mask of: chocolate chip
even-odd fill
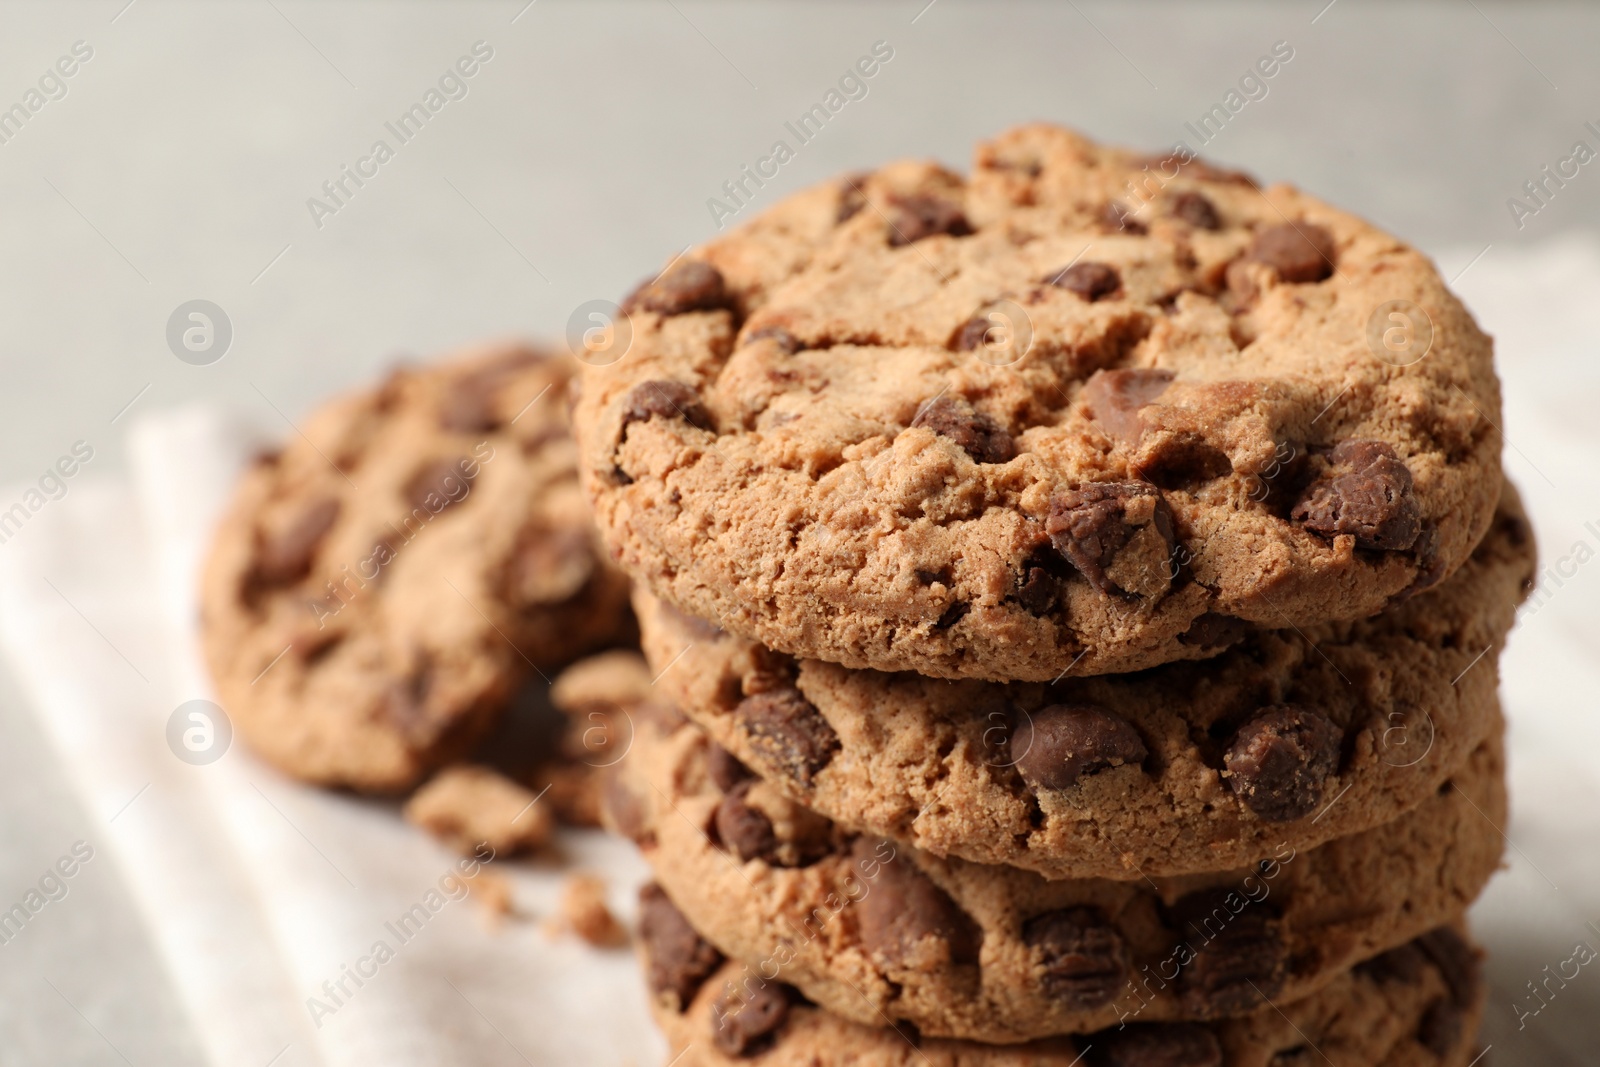
[[[540,357],[534,352],[519,349],[455,380],[440,399],[438,414],[440,427],[451,432],[482,433],[497,429],[503,423],[495,404],[500,388],[519,370],[538,362]]]
[[[1103,227],[1112,231],[1138,235],[1142,235],[1148,232],[1145,224],[1133,217],[1127,206],[1120,201],[1110,201],[1103,208],[1100,215],[1100,221]]]
[[[870,175],[863,172],[846,177],[840,184],[838,206],[836,210],[836,224],[841,224],[858,214],[867,204],[867,198],[862,186]]]
[[[1309,487],[1291,510],[1291,518],[1322,536],[1353,535],[1361,548],[1393,551],[1410,549],[1417,541],[1422,530],[1420,511],[1414,495],[1412,474],[1387,442],[1353,439],[1341,442],[1330,454],[1331,469]]]
[[[975,232],[959,205],[948,200],[923,194],[890,197],[890,217],[889,244],[894,247],[904,246],[934,235],[944,234],[955,237],[967,236]]]
[[[976,410],[964,399],[941,395],[924,404],[913,421],[913,425],[924,426],[936,434],[952,441],[966,452],[976,463],[1005,463],[1016,456],[1015,444],[1009,432],[994,418]]]
[[[294,520],[275,533],[258,535],[250,578],[252,584],[269,587],[291,584],[309,575],[317,547],[336,521],[341,509],[340,500],[325,496],[305,506]]]
[[[692,388],[682,383],[668,380],[653,380],[642,383],[631,390],[623,402],[623,411],[620,432],[624,434],[631,423],[648,421],[653,418],[682,419],[696,428],[709,430],[713,425],[709,414]]]
[[[1204,1019],[1247,1013],[1281,991],[1288,965],[1288,948],[1277,910],[1263,901],[1254,901],[1238,890],[1221,887],[1197,891],[1181,898],[1171,910],[1180,935],[1194,955],[1181,968],[1177,981],[1182,1004],[1194,1017]]]
[[[727,793],[741,783],[751,778],[752,774],[746,766],[722,746],[711,742],[706,751],[706,766],[708,775],[721,792]]]
[[[1224,755],[1228,783],[1236,795],[1256,814],[1268,822],[1286,822],[1300,819],[1316,810],[1322,798],[1325,779],[1336,771],[1343,737],[1340,728],[1320,713],[1297,705],[1286,704],[1265,707],[1238,730]]]
[[[1105,263],[1086,261],[1073,264],[1044,279],[1047,283],[1070,291],[1092,303],[1117,291],[1121,286],[1121,279],[1116,269]]]
[[[1051,705],[1020,717],[1010,741],[1010,753],[1018,770],[1029,785],[1037,789],[1067,789],[1084,777],[1110,768],[1142,762],[1149,753],[1142,739],[1126,720],[1107,710],[1091,704]]]
[[[1192,647],[1215,648],[1228,646],[1242,639],[1250,631],[1250,625],[1242,619],[1214,612],[1206,612],[1196,618],[1178,638],[1181,644]]]
[[[866,896],[856,906],[856,923],[863,945],[873,954],[893,966],[905,964],[921,967],[920,957],[928,944],[936,954],[942,948],[951,964],[976,963],[983,933],[949,896],[916,867],[903,849],[881,864],[877,855],[881,840],[860,837],[852,844],[852,857],[863,871],[876,865],[878,871]]]
[[[714,826],[718,839],[737,854],[741,861],[758,859],[775,864],[779,846],[779,842],[770,819],[761,811],[748,803],[747,797],[756,782],[747,781],[736,785],[723,797],[714,814]]]
[[[771,1046],[778,1032],[787,1020],[789,1009],[788,987],[753,979],[742,989],[732,989],[725,993],[712,1005],[713,1041],[720,1050],[728,1055],[742,1058],[755,1056]]]
[[[735,709],[734,718],[754,756],[772,772],[781,775],[810,789],[816,774],[826,767],[841,745],[833,728],[813,704],[796,689],[785,686],[746,697]]]
[[[657,996],[667,995],[673,998],[673,1008],[680,1014],[685,1011],[704,982],[722,962],[723,955],[695,931],[657,883],[648,883],[639,892],[640,913],[639,930],[645,956],[648,987]]]
[[[1211,201],[1202,194],[1192,191],[1179,191],[1171,200],[1170,209],[1173,216],[1199,229],[1214,231],[1221,228],[1221,219]]]
[[[1465,1013],[1462,1007],[1448,998],[1441,997],[1428,1006],[1420,1020],[1417,1032],[1417,1041],[1442,1061],[1461,1041],[1465,1027]]]
[[[1143,428],[1138,417],[1138,411],[1158,398],[1176,376],[1173,371],[1154,368],[1124,368],[1097,371],[1084,386],[1084,394],[1090,417],[1103,426],[1112,437],[1126,444],[1138,444]]]
[[[1453,927],[1441,926],[1417,938],[1414,943],[1438,969],[1450,989],[1452,997],[1458,1005],[1467,1006],[1476,998],[1480,967],[1478,954]]]
[[[1039,969],[1040,983],[1045,992],[1073,1010],[1091,1009],[1110,1002],[1122,986],[1129,968],[1128,953],[1120,933],[1108,923],[1102,913],[1092,907],[1072,907],[1039,915],[1025,922],[1022,929],[1023,942],[1033,951]]]
[[[1030,614],[1040,617],[1047,615],[1057,604],[1060,592],[1060,579],[1044,567],[1030,564],[1025,567],[1018,580],[1017,600]]]
[[[623,300],[622,309],[629,313],[637,311],[653,312],[667,316],[731,306],[732,301],[720,271],[709,264],[693,260],[679,260],[658,276],[642,283]]]
[[[988,344],[990,331],[996,325],[985,315],[978,315],[966,321],[951,337],[948,346],[955,351],[974,351]]]
[[[402,488],[403,497],[413,507],[436,513],[463,500],[469,492],[473,477],[467,474],[472,462],[464,457],[454,460],[439,458],[427,461],[415,471]]]
[[[1155,486],[1141,482],[1091,483],[1052,498],[1046,530],[1057,550],[1102,594],[1155,595],[1165,591],[1171,584],[1171,551],[1174,541],[1171,511]]]
[[[589,531],[579,528],[551,528],[541,525],[531,525],[520,531],[512,553],[502,572],[499,590],[506,600],[520,609],[533,606],[565,603],[584,591],[599,564]]]
[[[1414,942],[1399,946],[1361,963],[1354,968],[1356,973],[1380,984],[1400,983],[1409,985],[1419,980],[1429,960]]]
[[[1324,228],[1310,222],[1276,224],[1257,233],[1247,253],[1247,257],[1273,268],[1282,280],[1293,283],[1321,282],[1334,272],[1336,248],[1332,235]]]
[[[749,345],[761,340],[770,340],[785,354],[792,355],[805,347],[803,343],[782,325],[771,324],[756,329],[746,334],[740,344]]]
[[[1093,1067],[1222,1067],[1223,1059],[1220,1044],[1210,1028],[1192,1023],[1132,1023],[1088,1036],[1087,1062]]]

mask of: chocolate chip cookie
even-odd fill
[[[845,832],[743,770],[693,725],[654,719],[639,729],[617,785],[629,813],[610,821],[631,831],[667,897],[717,949],[769,978],[776,975],[831,1012],[866,1024],[909,1023],[923,1034],[1003,1043],[1096,1030],[1123,1022],[1205,1020],[1248,1014],[1264,1003],[1308,996],[1347,968],[1461,915],[1499,865],[1505,809],[1499,729],[1428,801],[1390,824],[1306,850],[1275,842],[1235,870],[1138,881],[1046,880],[1028,871],[933,857],[890,839]]]
[[[604,535],[624,568],[674,605],[775,650],[859,668],[1006,681],[1121,672],[1214,655],[1239,624],[1284,628],[1363,618],[1450,575],[1487,529],[1499,489],[1499,394],[1489,341],[1419,251],[1284,184],[1266,188],[1181,155],[1156,160],[1096,145],[1060,128],[1029,125],[979,146],[970,178],[924,163],[898,163],[809,190],[679,259],[627,299],[632,345],[619,361],[585,369],[574,421],[583,446],[582,477]]]
[[[625,578],[598,553],[576,475],[576,448],[568,432],[565,391],[572,370],[569,359],[502,344],[467,352],[432,367],[398,370],[378,387],[341,398],[315,412],[281,450],[263,456],[246,473],[216,534],[202,585],[201,626],[207,659],[224,707],[255,750],[286,772],[313,782],[372,790],[401,790],[481,737],[534,666],[554,666],[629,631]]]
[[[634,594],[646,650],[660,676],[655,686],[751,770],[811,808],[854,829],[894,837],[933,853],[1028,868],[1050,877],[1131,878],[1242,866],[1284,840],[1298,849],[1379,825],[1424,801],[1492,729],[1496,706],[1497,656],[1534,572],[1534,542],[1514,490],[1508,487],[1490,531],[1464,567],[1438,587],[1371,619],[1290,630],[1217,630],[1230,648],[1204,663],[1173,663],[1135,674],[1007,685],[855,670],[814,660],[796,661],[681,614],[639,590]]]
[[[1143,1067],[1309,1067],[1315,1063],[1370,1067],[1466,1067],[1477,1056],[1475,1037],[1486,999],[1477,951],[1456,927],[1444,926],[1338,976],[1318,993],[1243,1017],[1211,1022],[1136,1022],[1085,1035],[1006,1045],[924,1037],[912,1026],[863,1025],[819,1009],[778,975],[767,976],[722,958],[653,887],[646,888],[640,952],[646,964],[654,1017],[666,1036],[677,1067],[731,1067],[754,1060],[766,1067]]]

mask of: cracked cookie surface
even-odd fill
[[[1134,877],[1240,866],[1281,840],[1301,849],[1386,822],[1422,802],[1493,729],[1498,655],[1535,571],[1535,544],[1515,492],[1509,485],[1493,524],[1469,562],[1445,583],[1372,619],[1291,630],[1230,631],[1230,649],[1201,663],[1174,663],[1131,675],[1065,679],[1056,685],[944,680],[860,670],[778,654],[681,613],[636,587],[635,598],[645,650],[658,676],[656,687],[734,756],[790,797],[851,828],[891,836],[935,854],[1027,868],[1051,877]]]
[[[1376,829],[1303,850],[1275,842],[1239,869],[1139,881],[1047,880],[1026,871],[934,857],[887,839],[844,831],[728,763],[699,728],[667,714],[641,720],[617,785],[639,816],[626,822],[667,898],[718,951],[769,977],[775,972],[825,1009],[864,1024],[907,1023],[924,1035],[1007,1043],[1066,1033],[1087,1033],[1125,1021],[1207,1020],[1249,1014],[1263,1005],[1310,996],[1348,968],[1459,917],[1500,864],[1505,806],[1502,751],[1498,729],[1436,794],[1414,811]]]
[[[676,606],[785,653],[869,668],[943,677],[1046,681],[1059,675],[1125,672],[1215,653],[1219,619],[1279,628],[1364,617],[1453,573],[1485,531],[1499,487],[1498,389],[1489,342],[1420,252],[1286,185],[1266,188],[1193,160],[1152,160],[1095,145],[1064,130],[1032,125],[980,145],[969,179],[930,164],[902,163],[803,192],[679,261],[629,299],[632,345],[617,363],[586,368],[574,419],[583,445],[583,478],[607,541],[625,569]],[[1394,350],[1368,341],[1393,300],[1415,309]]]
[[[434,366],[398,369],[382,385],[337,399],[315,411],[282,450],[262,456],[246,471],[215,534],[201,588],[201,626],[205,651],[220,700],[252,747],[287,773],[315,782],[381,791],[405,789],[433,767],[461,754],[488,729],[534,664],[553,667],[630,632],[626,579],[603,559],[579,487],[565,407],[570,360],[517,345],[493,345],[464,352]]]

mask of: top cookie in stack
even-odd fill
[[[909,1061],[1136,1067],[1250,1067],[1309,1062],[1325,1047],[1362,1063],[1464,1067],[1484,994],[1460,918],[1500,860],[1504,789],[1496,661],[1535,566],[1526,516],[1500,473],[1492,347],[1422,255],[1365,223],[1286,187],[1266,188],[1188,157],[1143,158],[1037,125],[980,146],[972,178],[905,162],[804,192],[677,261],[626,299],[632,343],[619,359],[586,368],[574,414],[582,480],[612,554],[631,575],[644,650],[656,680],[605,795],[608,823],[637,842],[658,881],[644,895],[643,953],[658,1016],[683,1065]]]
[[[1012,682],[1129,671],[1214,655],[1251,625],[1278,628],[1363,618],[1452,574],[1484,535],[1499,495],[1498,392],[1489,343],[1423,255],[1366,223],[1286,186],[1266,187],[1177,155],[1158,160],[1097,146],[1062,129],[1033,125],[981,145],[969,180],[930,164],[902,163],[796,195],[740,229],[686,255],[628,298],[633,344],[619,362],[587,370],[574,418],[583,444],[582,475],[603,532],[625,569],[670,603],[777,651],[861,668]]]

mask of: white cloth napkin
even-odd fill
[[[638,968],[629,950],[601,950],[545,930],[567,873],[582,868],[607,878],[613,910],[630,922],[644,867],[630,844],[596,832],[565,832],[562,862],[494,863],[492,869],[511,879],[518,918],[496,922],[452,880],[458,858],[400,819],[397,804],[306,788],[265,767],[239,742],[213,763],[192,767],[168,749],[166,720],[183,701],[213,698],[194,640],[195,574],[212,524],[239,468],[261,439],[238,417],[199,407],[151,417],[132,431],[133,482],[84,483],[38,513],[0,555],[0,639],[90,807],[110,819],[104,835],[130,883],[211,1061],[219,1067],[371,1067],[381,1065],[645,1064],[660,1060],[665,1046],[649,1022]],[[416,934],[398,920],[420,902],[431,916]],[[379,941],[393,954],[379,965]]]
[[[210,527],[238,468],[262,436],[239,417],[200,407],[151,417],[133,429],[133,478],[75,484],[0,549],[0,640],[88,807],[106,820],[102,837],[126,876],[211,1061],[219,1067],[407,1067],[414,1064],[641,1064],[660,1061],[664,1046],[649,1025],[634,959],[545,934],[535,920],[488,925],[474,902],[449,901],[403,945],[385,926],[438,886],[456,859],[400,820],[396,805],[304,788],[261,765],[239,743],[209,766],[184,764],[166,746],[167,717],[184,701],[212,696],[194,644],[194,578]],[[1600,946],[1600,718],[1587,706],[1600,689],[1600,455],[1595,434],[1600,396],[1600,244],[1570,239],[1529,250],[1469,250],[1440,260],[1485,328],[1494,334],[1506,392],[1506,462],[1534,514],[1544,569],[1536,602],[1525,609],[1503,664],[1510,733],[1513,816],[1507,828],[1507,865],[1475,910],[1476,929],[1489,948],[1490,1007],[1484,1037],[1496,1065],[1592,1063],[1600,1033],[1600,959],[1573,972],[1574,948]],[[569,862],[608,877],[614,909],[629,918],[643,868],[629,846],[593,833],[565,836]],[[537,917],[552,913],[564,871],[544,863],[495,864],[513,880],[518,909]],[[307,998],[334,1005],[322,983],[336,982],[381,939],[395,954],[358,988],[348,977],[334,1012],[313,1018]]]

